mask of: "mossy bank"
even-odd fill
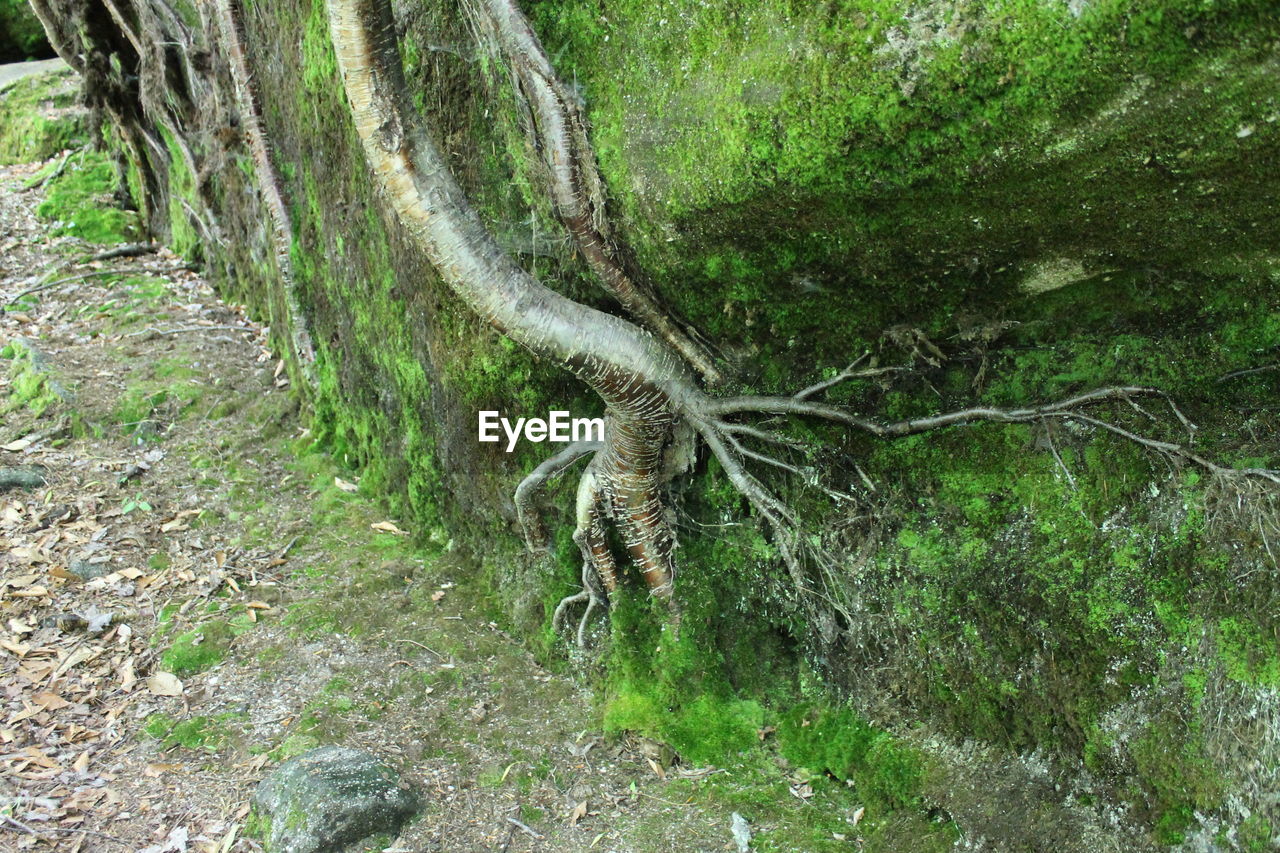
[[[1274,201],[1280,182],[1280,31],[1270,2],[919,3],[878,2],[649,3],[564,1],[528,6],[551,55],[584,97],[618,229],[667,301],[720,345],[742,391],[793,392],[868,352],[895,371],[836,395],[858,410],[902,418],[974,402],[1016,406],[1110,383],[1160,385],[1179,402],[1202,450],[1229,465],[1280,466],[1274,417],[1280,281]],[[795,480],[778,482],[835,559],[828,618],[813,619],[722,471],[707,461],[677,487],[683,626],[676,638],[641,593],[620,595],[584,666],[606,697],[605,725],[659,736],[693,761],[713,761],[772,736],[794,765],[852,783],[891,814],[938,816],[1010,850],[1050,843],[1089,849],[1036,816],[1052,792],[999,820],[979,786],[954,785],[960,740],[1006,755],[1038,755],[1075,805],[1138,827],[1153,846],[1193,841],[1241,850],[1266,850],[1280,824],[1274,798],[1277,649],[1274,493],[1232,487],[1093,429],[983,426],[886,443],[796,423],[790,428],[824,448],[805,461],[845,500]],[[160,47],[139,54],[107,21],[88,21],[68,38],[92,36],[138,78],[101,69],[99,108],[124,123],[111,130],[143,217],[270,322],[279,354],[313,411],[312,434],[427,537],[464,555],[489,589],[494,618],[517,628],[548,661],[566,654],[549,629],[550,609],[578,580],[568,487],[550,495],[560,532],[552,561],[523,554],[509,493],[539,457],[531,448],[509,455],[475,440],[477,409],[599,415],[587,391],[489,331],[442,287],[378,203],[346,109],[321,3],[245,3],[242,28],[274,174],[261,174],[239,133],[225,31],[201,8],[179,2],[177,20],[137,3],[149,27],[204,51],[209,68],[194,73]],[[598,301],[552,218],[505,79],[478,52],[454,4],[418,3],[402,18],[405,66],[423,112],[462,183],[507,249],[556,287],[582,301]],[[1171,412],[1117,405],[1103,414],[1128,428],[1183,441],[1187,430]],[[277,183],[290,213],[290,252],[278,258],[257,187]],[[314,341],[314,364],[295,356],[297,327]]]

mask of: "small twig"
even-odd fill
[[[446,660],[445,657],[437,652],[421,643],[414,640],[401,638],[396,640],[399,642],[412,644],[432,654],[438,659],[442,661]]]
[[[752,451],[744,446],[730,433],[726,432],[725,437],[738,453],[748,458],[779,468],[802,478],[807,479],[806,473],[797,467],[778,459]]]
[[[23,185],[23,192],[42,187],[63,174],[70,160],[77,152],[68,152],[62,159],[58,166],[48,174],[41,177],[32,178]]]
[[[1073,492],[1077,490],[1076,482],[1074,477],[1064,462],[1057,449],[1053,437],[1052,428],[1048,428],[1046,432],[1050,450],[1058,465],[1064,474]]]
[[[288,554],[299,540],[301,536],[294,536],[287,544],[276,553],[275,559],[285,559]]]
[[[527,825],[513,817],[508,817],[507,821],[516,827],[532,837],[536,840],[541,840],[544,836],[538,833]]]
[[[200,326],[178,327],[170,329],[158,329],[154,327],[148,327],[142,330],[125,334],[121,338],[128,338],[152,333],[160,335],[165,335],[207,331],[229,330],[257,334],[257,330],[244,326],[222,325],[211,325],[207,326]]]
[[[800,449],[806,449],[806,444],[802,441],[768,431],[742,424],[725,423],[722,428],[726,433],[746,435],[767,442]]]
[[[846,379],[854,377],[854,369],[869,357],[871,352],[863,352],[848,366],[830,379],[823,380],[795,393],[796,400],[803,400],[807,397],[812,397],[816,393],[838,385]]]
[[[154,243],[137,243],[123,245],[90,256],[87,261],[99,261],[125,257],[133,257],[155,253],[159,250],[160,246]]]
[[[1255,374],[1271,370],[1280,369],[1280,363],[1275,363],[1258,367],[1234,371],[1226,374],[1215,381],[1219,382],[1223,382],[1243,376]]]

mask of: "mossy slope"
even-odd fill
[[[855,408],[899,418],[979,401],[1014,406],[1110,383],[1156,383],[1173,393],[1199,428],[1199,446],[1230,464],[1277,465],[1274,374],[1264,372],[1280,345],[1275,204],[1280,133],[1274,5],[1255,1],[909,4],[884,0],[687,4],[568,0],[529,7],[553,57],[583,94],[619,228],[670,303],[724,346],[742,391],[789,392],[867,352],[910,371],[836,394]],[[772,724],[794,762],[865,785],[871,797],[915,815],[938,788],[928,761],[866,720],[907,733],[911,719],[954,738],[977,738],[1011,752],[1037,751],[1167,845],[1191,833],[1247,848],[1280,821],[1250,754],[1276,756],[1275,734],[1255,721],[1274,713],[1276,642],[1265,495],[1239,494],[1094,429],[976,427],[887,444],[799,423],[790,428],[824,448],[805,461],[860,501],[836,503],[797,482],[779,483],[836,558],[823,593],[841,606],[822,616],[806,606],[722,472],[710,461],[679,488],[682,633],[669,637],[648,602],[624,593],[613,608],[603,682],[609,726],[649,730],[698,760],[744,749]],[[313,438],[363,474],[362,488],[388,494],[398,518],[470,556],[493,590],[494,612],[552,655],[548,612],[579,576],[564,483],[550,496],[560,533],[551,563],[521,554],[508,492],[538,455],[501,453],[474,442],[475,409],[596,411],[583,389],[490,332],[446,291],[379,205],[346,110],[320,2],[246,3],[248,47],[283,192],[292,217],[294,282],[316,346]],[[597,300],[548,213],[504,79],[477,56],[453,4],[427,3],[404,20],[406,72],[460,180],[501,239],[537,274],[576,298]],[[285,327],[291,322],[249,189],[258,176],[242,151],[221,152],[232,169],[187,169],[170,144],[171,232],[198,241],[229,289]],[[1098,413],[1134,429],[1185,441],[1174,416],[1116,406]],[[1036,826],[1006,827],[996,844],[1034,846]],[[211,135],[188,140],[198,160],[220,155]],[[210,240],[200,210],[241,240]]]

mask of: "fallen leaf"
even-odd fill
[[[358,492],[359,488],[357,484],[345,480],[339,477],[335,477],[334,482],[336,487],[345,492],[352,493]]]
[[[438,602],[444,598],[447,593],[443,590],[438,590],[433,592],[431,598],[433,602]]]
[[[268,603],[258,600],[248,602],[246,607],[250,609],[267,611],[272,609]]]
[[[183,691],[183,684],[173,673],[163,672],[157,672],[148,679],[148,688],[152,694],[162,696],[180,696]]]
[[[86,773],[90,757],[90,751],[86,750],[80,754],[72,764],[73,769],[80,773]]]
[[[11,452],[20,452],[26,449],[32,445],[33,441],[25,438],[9,442],[1,446],[5,450]]]
[[[135,670],[135,658],[129,657],[120,669],[121,688],[126,691],[129,691],[137,681]]]
[[[390,533],[398,535],[407,535],[407,532],[400,529],[395,523],[388,521],[384,521],[371,524],[371,528],[376,531]]]
[[[30,625],[16,618],[10,618],[8,622],[10,630],[19,635],[32,632],[35,629]]]
[[[178,763],[148,763],[145,767],[143,771],[144,776],[151,778],[157,778],[167,773],[177,771],[182,769],[183,765]]]
[[[33,696],[33,701],[43,709],[49,711],[55,711],[65,707],[69,707],[72,703],[53,693],[49,692],[43,692]]]
[[[587,813],[588,805],[587,801],[582,801],[575,806],[569,816],[569,826],[575,826]]]
[[[239,824],[233,824],[222,840],[217,849],[217,853],[229,853],[236,840],[239,829]]]
[[[62,767],[58,763],[38,749],[34,746],[30,746],[23,750],[21,754],[26,759],[39,766],[50,769]]]
[[[19,589],[15,589],[10,594],[16,597],[39,597],[48,595],[48,589],[41,585],[37,585]]]
[[[142,849],[139,853],[187,853],[189,832],[186,827],[175,827],[162,844],[150,846]]]
[[[856,827],[865,814],[865,807],[861,806],[854,811],[849,819],[852,826]]]
[[[81,663],[91,660],[101,654],[105,650],[100,648],[81,647],[75,650],[73,653],[60,663],[54,673],[54,679]]]

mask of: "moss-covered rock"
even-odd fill
[[[330,746],[318,748],[286,761],[261,782],[253,798],[255,834],[264,842],[269,853],[337,853],[353,843],[379,833],[395,833],[419,808],[418,795],[401,785],[394,771],[374,756],[361,750]]]
[[[0,89],[0,164],[23,163],[47,159],[64,150],[82,145],[86,141],[85,114],[75,103],[76,79],[68,69],[64,71],[26,76]]]

